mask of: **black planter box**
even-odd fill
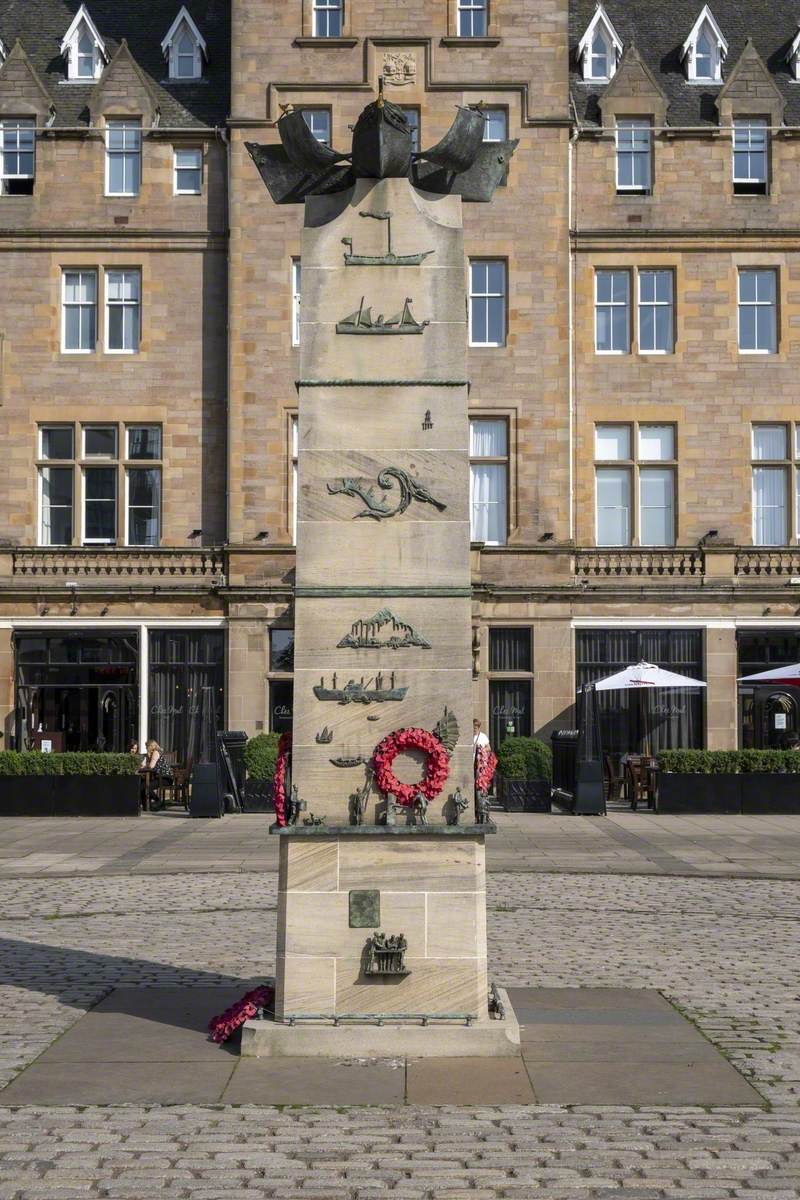
[[[656,811],[666,813],[704,813],[741,814],[741,780],[745,777],[734,774],[675,774],[659,772]]]
[[[750,773],[741,775],[741,813],[748,815],[771,814],[800,814],[800,774],[764,773]]]
[[[550,813],[551,809],[551,786],[549,781],[541,779],[529,780],[515,780],[498,777],[498,799],[506,812]]]
[[[255,812],[274,813],[274,802],[273,797],[274,785],[272,780],[258,780],[248,778],[246,782],[243,807],[243,811],[248,813]]]
[[[140,779],[139,775],[123,776],[6,776],[0,777],[0,816],[116,816],[125,817],[138,816],[140,811]]]

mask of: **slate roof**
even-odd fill
[[[161,43],[179,11],[184,0],[87,0],[87,9],[104,42],[110,60],[124,37],[140,68],[151,81],[161,112],[161,126],[173,128],[223,125],[230,110],[230,0],[185,0],[186,6],[207,44],[208,56],[201,81],[182,83],[168,80],[168,63],[161,50]],[[56,106],[56,127],[89,125],[88,105],[93,86],[66,82],[66,63],[60,52],[61,41],[80,7],[81,0],[0,0],[0,37],[9,52],[18,38]]]
[[[729,77],[740,56],[749,35],[787,103],[784,118],[786,125],[800,126],[800,82],[793,79],[786,56],[797,33],[800,16],[800,0],[712,0],[709,6],[728,44],[728,54],[722,67],[722,85],[689,84],[679,53],[704,5],[704,0],[607,0],[603,6],[625,47],[634,41],[640,54],[658,80],[668,99],[667,123],[672,126],[702,126],[719,124],[715,102],[721,87]],[[597,0],[570,0],[570,70],[571,92],[581,123],[600,124],[597,100],[605,90],[604,85],[583,82],[577,58],[577,46],[595,12]]]

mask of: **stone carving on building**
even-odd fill
[[[317,733],[315,737],[316,744],[330,744],[333,739],[333,730],[326,725],[321,732]]]
[[[381,672],[374,679],[374,686],[370,686],[373,680],[365,684],[363,675],[359,683],[351,679],[342,687],[338,687],[336,673],[333,674],[331,687],[326,687],[323,676],[320,684],[313,688],[314,694],[320,701],[335,701],[342,705],[353,703],[368,704],[403,700],[409,688],[395,686],[395,673],[391,672],[389,687],[384,687],[384,678]]]
[[[443,714],[434,727],[433,732],[445,748],[450,757],[457,746],[459,735],[459,728],[457,719],[450,709],[445,707]]]
[[[385,51],[383,57],[382,76],[385,82],[395,86],[403,86],[415,83],[417,76],[417,66],[416,57],[413,52],[391,51]]]
[[[394,488],[396,482],[399,489],[399,496],[394,507],[387,501],[386,493],[380,497],[375,497],[375,486],[354,478],[344,478],[333,484],[327,484],[327,489],[330,495],[340,494],[359,497],[367,507],[354,515],[354,519],[365,517],[377,520],[382,520],[397,516],[405,512],[413,501],[430,504],[440,512],[446,510],[447,504],[437,500],[425,486],[421,484],[400,467],[391,466],[382,470],[377,477],[377,486],[384,489]]]
[[[382,313],[373,318],[371,307],[364,307],[364,297],[362,297],[359,308],[336,324],[336,334],[363,335],[396,335],[421,334],[430,323],[427,319],[418,323],[412,314],[410,306],[412,298],[406,297],[401,311],[386,319]]]
[[[360,755],[348,757],[343,756],[328,759],[331,764],[339,768],[352,768],[363,765],[369,762],[369,758]]]
[[[346,266],[389,266],[393,267],[408,266],[419,266],[429,255],[434,254],[433,250],[402,255],[397,255],[393,250],[391,226],[392,211],[373,212],[369,211],[360,211],[359,216],[386,222],[387,238],[387,251],[382,255],[362,255],[353,253],[353,241],[352,237],[342,238],[342,243],[346,248],[344,259]]]
[[[388,608],[382,608],[370,618],[354,622],[349,633],[337,643],[337,648],[368,649],[400,649],[412,647],[431,649],[431,644],[411,625],[402,621]],[[382,637],[381,633],[388,625],[390,628],[389,637]]]

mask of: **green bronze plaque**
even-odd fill
[[[351,928],[369,927],[374,928],[380,926],[380,892],[376,890],[349,891],[349,924]]]

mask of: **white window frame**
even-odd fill
[[[292,301],[291,334],[291,343],[294,347],[300,345],[301,290],[302,282],[302,266],[300,256],[292,257],[290,270]]]
[[[722,82],[722,64],[728,53],[728,44],[708,5],[704,6],[681,49],[681,57],[686,63],[687,78],[690,83],[705,84],[717,84]],[[711,49],[711,70],[709,75],[697,75],[697,52],[700,39],[703,35],[707,36]]]
[[[675,341],[674,273],[671,268],[652,268],[647,267],[637,269],[637,347],[640,355],[652,355],[661,356],[673,354]],[[644,308],[652,308],[654,312],[653,331],[657,330],[656,309],[668,309],[670,318],[670,333],[668,348],[644,347],[642,340],[642,313]],[[643,300],[641,290],[642,276],[651,274],[668,276],[669,282],[669,298],[665,300]]]
[[[623,44],[602,4],[598,4],[595,13],[578,45],[577,54],[582,70],[582,81],[589,83],[609,83],[615,74],[623,51]],[[600,34],[606,46],[606,62],[609,68],[605,75],[593,74],[594,62],[593,46],[595,37]]]
[[[1,166],[0,183],[0,191],[5,194],[6,190],[5,184],[7,180],[34,180],[36,172],[36,123],[33,117],[0,117],[0,162]],[[17,167],[20,155],[29,153],[32,157],[32,168],[30,172],[6,172],[6,155],[17,155]],[[14,142],[13,147],[6,148],[6,133],[13,135]],[[23,136],[30,144],[30,149],[22,147]]]
[[[96,268],[64,267],[62,271],[61,298],[61,352],[65,354],[75,354],[82,355],[96,353],[99,328],[99,306],[98,299],[99,285],[98,272]],[[66,344],[67,308],[89,309],[94,308],[95,337],[93,343],[90,347],[69,348]],[[83,301],[67,301],[66,297],[67,279],[69,275],[88,276],[93,277],[94,285],[94,301],[90,303]]]
[[[131,465],[126,464],[124,470],[124,546],[129,547],[157,547],[161,545],[162,531],[162,520],[163,472],[160,460],[137,460],[131,460]],[[132,472],[154,471],[158,478],[158,501],[157,506],[157,533],[156,540],[152,542],[139,542],[130,540],[130,516],[131,512],[130,495],[130,479]],[[136,505],[137,509],[145,506]]]
[[[170,81],[178,83],[191,82],[203,77],[203,60],[208,57],[207,44],[191,15],[184,4],[181,8],[161,44],[162,53],[168,60]],[[192,76],[179,74],[179,58],[188,55],[179,55],[178,46],[182,38],[186,33],[194,44],[194,53],[193,72]]]
[[[505,508],[502,539],[495,541],[486,541],[484,545],[495,546],[507,545],[510,527],[511,469],[510,440],[510,420],[502,414],[493,414],[485,412],[481,414],[469,414],[470,438],[470,536],[473,541],[473,467],[479,464],[502,468],[504,473],[504,502]],[[505,427],[505,454],[497,456],[493,455],[477,455],[472,453],[472,427],[486,422],[503,423]]]
[[[140,268],[123,267],[105,268],[104,278],[105,294],[105,312],[104,349],[107,354],[132,355],[139,353],[141,347],[142,325],[142,274]],[[131,348],[111,348],[109,343],[110,339],[110,311],[111,307],[136,307],[138,311],[137,342],[136,346]],[[120,300],[110,300],[110,278],[116,275],[135,275],[138,280],[138,297],[136,301]]]
[[[117,545],[119,540],[119,484],[118,459],[98,459],[86,464],[81,464],[81,545]],[[105,497],[99,500],[88,501],[86,482],[86,473],[93,470],[105,470],[113,473],[114,481],[114,536],[110,538],[89,538],[86,533],[87,523],[87,503],[109,503],[111,498]]]
[[[605,356],[623,356],[631,353],[631,272],[629,268],[601,267],[594,270],[594,292],[595,354]],[[624,308],[626,313],[626,344],[624,348],[599,349],[599,313],[601,308],[612,310],[616,308]],[[626,279],[626,295],[624,301],[612,300],[600,302],[598,295],[598,288],[600,277],[605,274],[623,274]],[[614,320],[610,324],[613,339]]]
[[[468,263],[469,271],[468,313],[469,319],[469,347],[474,348],[484,348],[497,349],[505,347],[508,341],[508,262],[504,259],[480,258],[471,258]],[[489,300],[498,298],[502,299],[503,311],[503,322],[502,337],[500,341],[476,341],[473,332],[473,302],[477,300]],[[503,290],[498,292],[489,290],[483,291],[473,291],[473,278],[472,267],[483,264],[499,264],[503,270]]]
[[[778,324],[779,277],[777,268],[765,267],[740,267],[737,271],[737,331],[738,353],[744,356],[767,356],[777,354],[780,340]],[[773,343],[770,349],[748,348],[742,348],[742,335],[741,322],[742,310],[745,307],[756,309],[756,327],[758,323],[757,316],[759,309],[773,309]],[[745,274],[758,274],[770,272],[774,279],[774,301],[749,300],[741,301],[741,289],[742,279]]]
[[[203,147],[174,146],[173,151],[173,194],[177,196],[201,195],[203,187]],[[199,175],[199,183],[197,188],[190,189],[178,186],[181,174],[189,171],[197,171]],[[178,155],[189,153],[197,155],[199,164],[195,167],[178,166]]]
[[[85,4],[81,4],[61,43],[60,52],[67,62],[67,78],[69,82],[86,85],[91,83],[101,76],[105,64],[109,59],[105,44],[94,23]],[[93,44],[93,70],[90,76],[78,74],[80,57],[79,52],[80,39],[85,33]]]
[[[637,194],[649,194],[652,189],[652,153],[653,143],[651,122],[646,118],[619,118],[616,123],[615,135],[616,151],[616,191]],[[630,159],[633,164],[642,157],[646,162],[646,180],[644,184],[626,183],[621,182],[620,164],[626,159]],[[647,136],[647,146],[643,149],[636,146],[636,138],[643,130]],[[626,136],[629,140],[629,144],[624,144]],[[635,177],[635,168],[631,175]]]
[[[159,422],[141,421],[135,421],[125,425],[124,437],[125,461],[130,463],[147,465],[152,463],[159,464],[163,461],[164,436],[163,427]],[[131,456],[130,443],[130,436],[132,432],[144,428],[157,430],[159,434],[159,454],[152,458],[135,458]]]
[[[763,191],[748,191],[742,194],[767,194],[769,187],[769,130],[768,121],[764,118],[734,118],[732,133],[732,178],[735,190],[736,184],[763,189]],[[751,171],[745,176],[738,176],[736,172],[737,155],[747,155],[748,166],[752,167],[753,155],[763,154],[763,177],[754,176]]]
[[[142,123],[140,118],[107,119],[105,131],[105,195],[109,197],[136,197],[140,194],[142,178]],[[130,160],[135,163],[136,185],[133,190],[111,191],[111,163],[113,158],[122,158],[124,162]],[[109,144],[111,132],[122,132],[123,146],[119,148],[110,148]],[[132,146],[126,145],[130,134],[136,135]],[[123,165],[123,176],[126,169]]]
[[[290,466],[292,501],[291,525],[292,545],[297,546],[299,493],[299,414],[290,414],[289,436]]]
[[[90,465],[97,463],[102,464],[117,463],[119,455],[119,431],[116,422],[91,421],[81,425],[81,460],[86,462]],[[86,444],[86,432],[93,429],[114,430],[114,451],[110,454],[87,453]]]
[[[69,546],[74,544],[75,532],[75,465],[73,460],[49,460],[38,465],[37,472],[37,491],[38,517],[37,544],[42,547],[51,547]],[[71,480],[71,501],[70,505],[71,525],[71,540],[67,542],[54,542],[50,540],[45,540],[44,521],[43,479],[45,470],[53,469],[69,471]],[[66,505],[60,505],[56,508],[66,508]]]
[[[330,108],[308,106],[301,110],[308,127],[319,142],[323,145],[330,146],[332,135],[332,114]],[[326,138],[322,138],[315,132],[313,124],[314,118],[322,116],[327,124],[327,134]]]
[[[674,547],[677,543],[677,490],[678,484],[677,429],[673,422],[629,422],[599,421],[594,425],[594,526],[595,546],[606,549],[632,547],[651,549]],[[669,512],[671,523],[671,540],[666,543],[645,543],[642,539],[643,518],[642,479],[647,478],[648,472],[668,473],[671,477],[671,506]],[[627,480],[627,540],[620,543],[600,543],[600,529],[599,482],[601,474],[612,470],[624,474]],[[671,428],[673,458],[646,458],[642,456],[641,443],[642,431],[663,426]],[[627,430],[628,458],[598,458],[597,447],[598,431],[603,428],[618,428]]]
[[[486,144],[497,144],[508,140],[508,109],[500,106],[490,106],[483,109],[484,120],[484,125],[483,142]],[[490,114],[496,117],[501,117],[503,124],[503,135],[501,138],[491,137],[487,137],[487,133],[489,126],[489,116]]]
[[[489,0],[457,0],[456,27],[458,37],[466,38],[487,37],[489,27]],[[469,23],[470,31],[466,33],[462,27],[462,16],[464,20],[464,27]],[[476,32],[476,22],[479,27]]]
[[[312,0],[312,35],[316,38],[334,38],[343,36],[344,26],[344,0]],[[338,30],[332,33],[328,31],[329,21],[338,13]],[[323,24],[327,28],[322,32]]]

